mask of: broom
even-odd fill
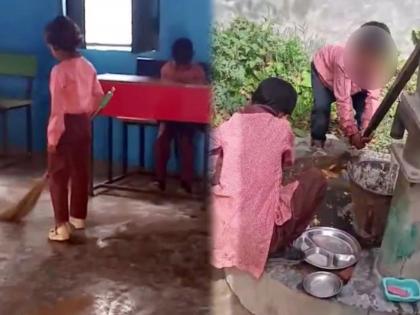
[[[37,180],[29,191],[23,197],[17,204],[8,208],[4,211],[0,212],[0,221],[11,222],[15,222],[19,221],[26,216],[33,210],[39,199],[47,183],[48,178],[48,174],[45,174],[42,178]],[[104,97],[101,102],[97,110],[91,115],[91,119],[95,118],[100,112],[109,102],[113,96],[115,89],[114,86]]]

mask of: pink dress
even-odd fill
[[[291,165],[293,161],[293,144],[294,138],[290,124],[285,118],[279,118],[267,112],[258,113],[236,113],[226,122],[212,132],[210,151],[219,151],[222,155],[222,163],[219,182],[212,190],[212,264],[217,268],[235,267],[252,275],[258,279],[263,272],[268,255],[274,226],[283,224],[291,218],[291,199],[298,183],[294,182],[286,186],[281,186],[284,165]]]

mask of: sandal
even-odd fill
[[[80,230],[85,229],[85,221],[84,219],[74,218],[75,217],[70,217],[69,220],[71,227],[75,229],[76,230]]]
[[[67,241],[70,239],[71,229],[68,223],[67,223],[51,229],[50,228],[48,236],[49,240],[54,241],[58,241],[60,242]]]

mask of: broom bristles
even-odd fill
[[[0,213],[0,221],[7,221],[11,222],[18,221],[25,217],[27,215],[33,210],[39,199],[41,194],[43,191],[47,182],[45,178],[44,178],[37,181],[29,191],[17,204],[11,207]]]

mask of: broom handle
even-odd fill
[[[102,99],[100,104],[93,114],[91,115],[91,119],[93,119],[106,107],[113,96],[114,93],[116,89],[114,88],[116,87],[112,87],[106,94]]]

